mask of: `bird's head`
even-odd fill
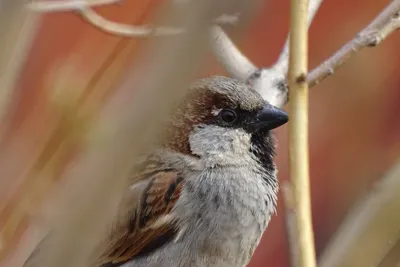
[[[260,158],[265,153],[272,161],[274,144],[270,131],[288,122],[288,115],[284,111],[269,104],[254,90],[245,84],[230,78],[220,77],[218,76],[199,80],[192,85],[187,95],[181,102],[171,119],[167,137],[166,147],[173,151],[198,157],[213,164],[220,165],[241,164],[246,160],[252,157]]]

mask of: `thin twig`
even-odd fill
[[[28,6],[32,11],[34,11],[43,13],[66,12],[81,10],[82,8],[100,6],[109,5],[121,2],[121,0],[91,0],[93,1],[85,0],[64,0],[62,1],[34,1],[29,3]]]
[[[126,37],[137,37],[135,38],[154,36],[169,36],[184,33],[185,31],[184,27],[169,27],[165,26],[159,27],[151,27],[147,25],[131,25],[115,22],[107,19],[97,13],[92,7],[109,5],[118,3],[122,0],[97,0],[93,1],[81,0],[71,0],[67,1],[61,1],[57,2],[49,1],[39,1],[30,3],[28,7],[34,11],[43,13],[52,12],[78,12],[86,21],[100,30],[114,35]],[[214,23],[219,25],[234,24],[238,21],[239,14],[223,14],[213,19]]]
[[[283,49],[276,63],[271,67],[258,69],[233,43],[224,31],[219,27],[213,27],[211,34],[213,51],[219,61],[225,68],[230,75],[238,79],[251,83],[254,89],[260,93],[267,101],[276,106],[282,106],[286,103],[287,97],[287,90],[285,82],[288,64],[288,50],[289,38],[287,38]],[[323,0],[309,0],[308,11],[309,16],[307,19],[309,27],[315,15]]]
[[[104,18],[91,8],[93,7],[109,5],[118,3],[122,0],[97,0],[93,1],[83,0],[70,0],[68,1],[60,1],[56,2],[50,1],[39,1],[30,3],[28,7],[34,11],[43,13],[54,12],[77,12],[89,23],[94,26],[103,31],[114,35],[128,37],[147,37],[151,35],[172,35],[182,33],[184,29],[180,29],[172,27],[162,27],[152,28],[146,25],[137,26],[114,22]]]
[[[119,36],[130,37],[147,37],[151,35],[175,35],[183,32],[183,28],[165,27],[161,27],[153,28],[146,25],[141,25],[137,26],[114,22],[107,19],[98,14],[92,7],[109,5],[121,2],[121,0],[97,0],[93,1],[83,0],[67,0],[65,1],[38,1],[30,3],[28,6],[31,10],[43,13],[66,12],[76,12],[80,14],[82,18],[92,25],[104,32]],[[234,19],[233,17],[224,17],[220,20],[227,23],[233,23]]]
[[[244,81],[248,79],[257,69],[241,51],[235,46],[230,38],[226,34],[219,26],[213,26],[210,33],[211,43],[214,53],[217,58],[225,68],[228,73],[237,79],[243,80]]]
[[[182,28],[166,27],[162,27],[152,28],[148,26],[144,25],[138,26],[124,24],[115,22],[108,20],[101,16],[90,7],[83,7],[79,12],[83,18],[87,21],[92,25],[105,32],[115,35],[129,37],[147,37],[151,35],[155,35],[159,36],[166,35],[173,35],[182,33],[184,31]]]
[[[306,78],[307,77],[308,49],[308,25],[307,20],[308,0],[291,0],[290,26],[289,59],[289,71],[288,76],[291,99],[289,110],[291,121],[289,124],[289,151],[290,177],[295,213],[295,221],[296,247],[299,253],[296,265],[300,267],[316,267],[316,262],[314,243],[314,236],[312,226],[311,204],[310,193],[309,170],[308,131],[308,86]]]
[[[400,157],[391,169],[374,187],[371,191],[358,201],[327,246],[320,258],[319,266],[324,267],[355,266],[379,266],[385,262],[387,256],[390,256],[391,250],[395,249],[396,244],[400,239],[400,167]],[[397,260],[399,258],[397,252]]]
[[[278,106],[282,106],[288,101],[286,82],[287,58],[287,40],[283,49],[277,61],[272,67],[257,69],[248,58],[246,58],[232,42],[227,35],[220,30],[214,33],[214,52],[221,63],[227,69],[229,74],[236,78],[248,80],[257,91],[268,101],[272,104]],[[378,45],[392,33],[400,28],[400,0],[395,0],[386,8],[363,30],[352,40],[344,46],[330,58],[310,72],[307,79],[310,87],[320,82],[325,78],[331,75],[352,57],[366,47],[373,47]],[[323,0],[310,0],[309,7],[309,14],[308,23],[310,24],[315,14]]]
[[[323,62],[320,66],[311,71],[307,79],[310,86],[311,87],[317,84],[327,77],[333,74],[336,70],[347,62],[354,55],[366,47],[375,47],[396,30],[400,28],[400,0],[395,0],[385,8],[377,17],[352,40],[345,45],[337,52],[327,60]]]

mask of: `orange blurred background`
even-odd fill
[[[399,73],[400,51],[400,33],[395,33],[376,48],[365,50],[334,75],[312,89],[310,97],[310,158],[313,218],[317,254],[321,252],[356,199],[370,188],[374,181],[380,178],[400,154],[400,77]],[[123,38],[104,33],[90,25],[76,14],[72,13],[45,14],[12,100],[13,106],[10,123],[0,146],[0,168],[4,174],[17,180],[27,175],[29,168],[37,169],[52,157],[60,167],[64,165],[79,147],[79,142],[70,139],[66,149],[62,139],[69,134],[68,129],[59,129],[64,116],[50,104],[53,96],[49,92],[55,80],[65,78],[69,87],[58,89],[67,91],[72,94],[76,91],[84,90],[86,103],[91,107],[87,114],[95,112],[98,104],[107,97],[113,84],[118,81],[126,65],[134,59],[143,40]],[[360,0],[327,0],[322,5],[310,29],[310,68],[315,67],[353,37],[364,27],[387,5],[388,1]],[[268,66],[276,60],[287,34],[289,22],[289,1],[270,0],[265,2],[252,21],[241,40],[235,40],[244,53],[258,66]],[[283,205],[280,197],[278,212],[266,232],[250,266],[289,266],[288,249],[286,238]],[[144,23],[161,2],[156,0],[126,0],[121,4],[95,9],[110,20],[136,25]],[[10,188],[1,197],[0,206],[1,218],[18,208],[17,199],[32,185],[22,183],[22,187]],[[282,127],[277,132],[279,143],[278,156],[279,180],[288,180],[287,127]],[[210,53],[210,63],[201,75],[225,74]],[[16,232],[21,237],[28,224],[29,217],[21,216]],[[63,65],[74,66],[68,71],[69,77],[58,77],[59,70]],[[58,148],[56,157],[43,150],[44,145]],[[49,170],[54,178],[61,171],[62,167]],[[38,204],[43,199],[38,195]],[[34,161],[39,154],[40,161]],[[0,226],[5,223],[0,218]]]

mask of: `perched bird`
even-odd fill
[[[276,207],[278,186],[276,168],[273,161],[275,145],[271,130],[285,124],[289,118],[284,111],[269,104],[254,90],[241,82],[226,77],[213,77],[199,80],[193,84],[179,106],[169,119],[165,136],[160,145],[137,166],[133,184],[127,191],[121,204],[121,213],[105,243],[98,266],[106,267],[243,267],[247,265],[264,232]]]

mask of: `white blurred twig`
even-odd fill
[[[151,35],[156,36],[166,36],[180,34],[185,31],[185,27],[169,27],[165,26],[159,27],[153,27],[146,25],[131,25],[115,22],[107,19],[97,13],[93,8],[97,6],[104,6],[118,3],[122,0],[96,0],[92,1],[84,0],[66,0],[62,1],[37,1],[29,4],[29,8],[35,11],[43,13],[66,12],[76,12],[80,14],[82,18],[92,25],[105,32],[115,35],[127,37],[147,37]],[[239,14],[222,14],[212,21],[217,24],[234,24],[238,21]]]
[[[287,102],[288,96],[287,84],[286,80],[288,61],[288,39],[276,63],[268,68],[258,68],[236,47],[225,33],[220,29],[216,28],[213,33],[214,37],[214,52],[221,63],[232,76],[242,80],[246,80],[253,85],[256,90],[260,92],[263,97],[271,103],[277,106],[282,106]],[[363,30],[352,40],[344,46],[330,58],[309,73],[307,78],[310,88],[332,74],[353,56],[366,47],[373,47],[379,44],[392,33],[396,30],[400,28],[400,0],[394,0]],[[309,26],[323,0],[309,0],[309,13],[308,22]]]
[[[250,61],[235,45],[232,41],[227,35],[221,28],[220,26],[213,26],[211,30],[211,42],[214,53],[219,61],[224,67],[229,74],[234,77],[241,80],[247,80],[257,69]]]
[[[78,11],[84,19],[94,26],[103,31],[111,34],[128,37],[146,37],[150,35],[171,35],[183,33],[183,29],[179,28],[169,27],[158,27],[154,28],[144,25],[138,26],[119,23],[108,20],[101,16],[90,7],[82,8]]]
[[[97,0],[93,1],[81,0],[65,0],[63,1],[38,1],[30,3],[29,8],[35,11],[43,13],[66,12],[76,12],[80,14],[82,18],[92,25],[105,32],[119,36],[132,37],[146,37],[150,35],[170,35],[182,33],[182,29],[171,27],[161,27],[153,28],[146,25],[140,25],[140,26],[124,24],[111,21],[98,14],[92,7],[109,5],[118,3],[122,0]]]
[[[120,2],[122,0],[91,0],[93,1],[85,0],[64,0],[62,1],[33,1],[28,4],[28,7],[33,11],[44,13],[64,12],[77,11],[83,9],[83,8],[99,6],[115,4]]]

